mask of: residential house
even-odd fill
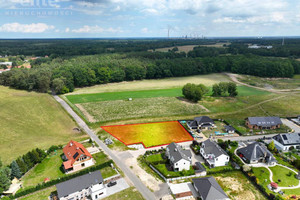
[[[63,166],[66,173],[71,172],[77,171],[90,166],[94,165],[94,161],[92,156],[86,149],[83,145],[75,141],[72,140],[63,148],[64,156],[63,155],[65,162],[63,162]]]
[[[98,169],[97,171],[91,172],[87,174],[74,178],[56,185],[57,191],[58,196],[59,200],[73,200],[86,199],[86,197],[90,197],[90,199],[95,200],[100,199],[101,197],[106,195],[106,189],[104,184],[103,183],[103,178],[101,173]]]
[[[299,150],[300,148],[300,133],[289,133],[285,134],[279,134],[273,137],[273,140],[275,145],[278,150],[285,151],[289,151],[292,147]]]
[[[202,142],[202,144],[200,146],[200,153],[205,160],[206,162],[209,166],[211,168],[228,165],[229,160],[229,156],[228,155],[216,142],[211,139],[207,139],[206,141]]]
[[[174,195],[175,199],[179,200],[183,200],[194,199],[192,189],[193,191],[193,186],[190,182],[186,182],[184,183],[174,184],[170,183],[169,185],[170,193]]]
[[[214,177],[203,177],[205,178],[200,178],[192,179],[193,184],[195,189],[198,194],[199,198],[203,200],[230,200],[223,190],[217,182]]]
[[[229,125],[225,125],[227,126],[224,126],[225,131],[230,134],[234,134],[236,130],[235,129],[235,128]]]
[[[173,167],[174,171],[181,171],[185,169],[185,170],[189,170],[191,165],[192,160],[191,159],[192,155],[190,150],[184,150],[177,144],[173,142],[166,147],[166,155],[170,162],[170,165]]]
[[[200,116],[202,117],[198,117],[194,118],[194,120],[187,123],[187,126],[191,129],[210,129],[215,127],[215,124],[213,120],[207,116]]]
[[[248,117],[246,120],[246,126],[251,129],[279,129],[282,124],[282,122],[280,118],[278,117]]]
[[[267,148],[266,146],[259,142],[255,142],[250,144],[245,147],[241,148],[237,150],[238,155],[246,162],[250,164],[264,163],[271,166],[275,165],[277,162],[276,158],[273,155]]]

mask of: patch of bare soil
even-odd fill
[[[154,191],[158,191],[160,189],[159,185],[163,182],[155,178],[151,175],[144,171],[139,165],[136,158],[134,157],[131,158],[127,158],[125,161],[126,165],[128,166],[132,166],[132,169],[133,171],[147,187]]]
[[[85,116],[88,120],[89,122],[94,123],[98,121],[94,119],[94,117],[89,114],[82,105],[78,104],[75,104],[75,107],[76,105]]]
[[[244,190],[242,185],[236,178],[228,177],[216,177],[217,180],[222,182],[222,186],[223,184],[229,191],[226,193],[230,195],[231,199],[236,200],[252,200],[256,199],[255,194],[253,194],[253,192],[249,190]]]

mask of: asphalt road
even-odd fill
[[[224,137],[220,139],[224,140],[239,141],[248,141],[248,140],[250,141],[259,139],[263,139],[265,137],[267,138],[272,137],[278,134],[269,134],[267,135],[259,135],[247,136],[231,137]]]
[[[287,119],[281,119],[283,123],[284,124],[292,129],[297,133],[300,133],[300,126],[299,126],[291,121],[290,121]]]
[[[64,100],[59,97],[55,95],[54,96],[55,100],[60,103],[63,107],[74,119],[77,123],[92,139],[92,140],[96,142],[103,151],[111,157],[111,158],[116,164],[124,173],[131,181],[138,191],[142,194],[145,199],[150,200],[155,200],[156,198],[155,196],[128,167],[105,145],[94,133],[87,125],[71,108]]]

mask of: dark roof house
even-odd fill
[[[200,116],[202,117],[198,117],[194,118],[194,120],[188,123],[189,127],[191,127],[193,129],[203,128],[207,127],[211,127],[215,124],[213,120],[207,116]]]
[[[254,129],[271,129],[280,128],[280,125],[282,125],[282,122],[280,118],[278,117],[248,117],[246,120],[246,124],[249,128]]]
[[[236,129],[230,125],[225,125],[227,126],[224,126],[226,132],[230,133],[231,132],[235,132]]]
[[[257,142],[253,142],[255,143],[250,144],[245,147],[238,149],[238,151],[240,155],[240,157],[245,158],[250,164],[262,162],[260,163],[266,163],[269,165],[274,165],[277,161],[275,157],[273,155],[266,147],[266,146],[261,143]]]
[[[228,156],[228,155],[217,143],[210,139],[208,139],[204,141],[201,146],[203,149],[204,153],[208,155],[208,154],[212,154],[216,157],[220,156],[220,155],[224,154]]]
[[[173,163],[175,163],[181,160],[182,159],[186,159],[184,160],[190,161],[190,160],[192,156],[191,151],[189,150],[183,150],[178,144],[173,142],[174,143],[172,143],[167,146],[169,158],[172,162]]]
[[[194,187],[201,199],[206,200],[229,200],[228,196],[227,196],[223,190],[213,177],[206,177],[202,178],[197,178],[192,180],[193,182]]]
[[[82,190],[90,187],[94,185],[103,183],[103,178],[101,173],[98,169],[97,171],[92,172],[63,182],[56,185],[58,196],[58,198],[61,198],[69,195]]]
[[[285,134],[279,134],[273,137],[274,142],[277,149],[279,150],[286,151],[290,150],[291,147],[294,147],[296,149],[300,149],[300,133],[287,133]]]

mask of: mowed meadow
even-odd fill
[[[213,84],[223,81],[230,81],[226,75],[222,74],[211,74],[209,75],[204,75],[176,78],[153,80],[147,80],[100,85],[92,87],[78,89],[74,93],[63,96],[75,110],[88,121],[93,123],[98,122],[113,122],[119,124],[125,120],[136,120],[137,123],[142,119],[152,119],[149,121],[162,120],[175,120],[184,116],[209,115],[212,108],[212,112],[216,109],[221,111],[233,106],[230,104],[219,105],[221,108],[209,106],[212,100],[222,100],[227,98],[210,98],[211,90],[204,99],[198,103],[187,102],[182,95],[182,86],[187,83],[204,84],[211,89]],[[269,98],[271,93],[244,86],[238,86],[239,99],[239,103],[245,105],[242,100],[248,97],[254,98],[253,96]],[[210,108],[207,109],[206,105]]]
[[[55,100],[50,95],[32,92],[10,89],[6,87],[0,86],[0,116],[1,120],[0,133],[0,157],[4,164],[8,164],[13,160],[22,155],[35,148],[39,148],[46,149],[53,145],[65,144],[69,139],[78,139],[84,137],[83,134],[73,132],[73,128],[77,126],[75,123]]]

